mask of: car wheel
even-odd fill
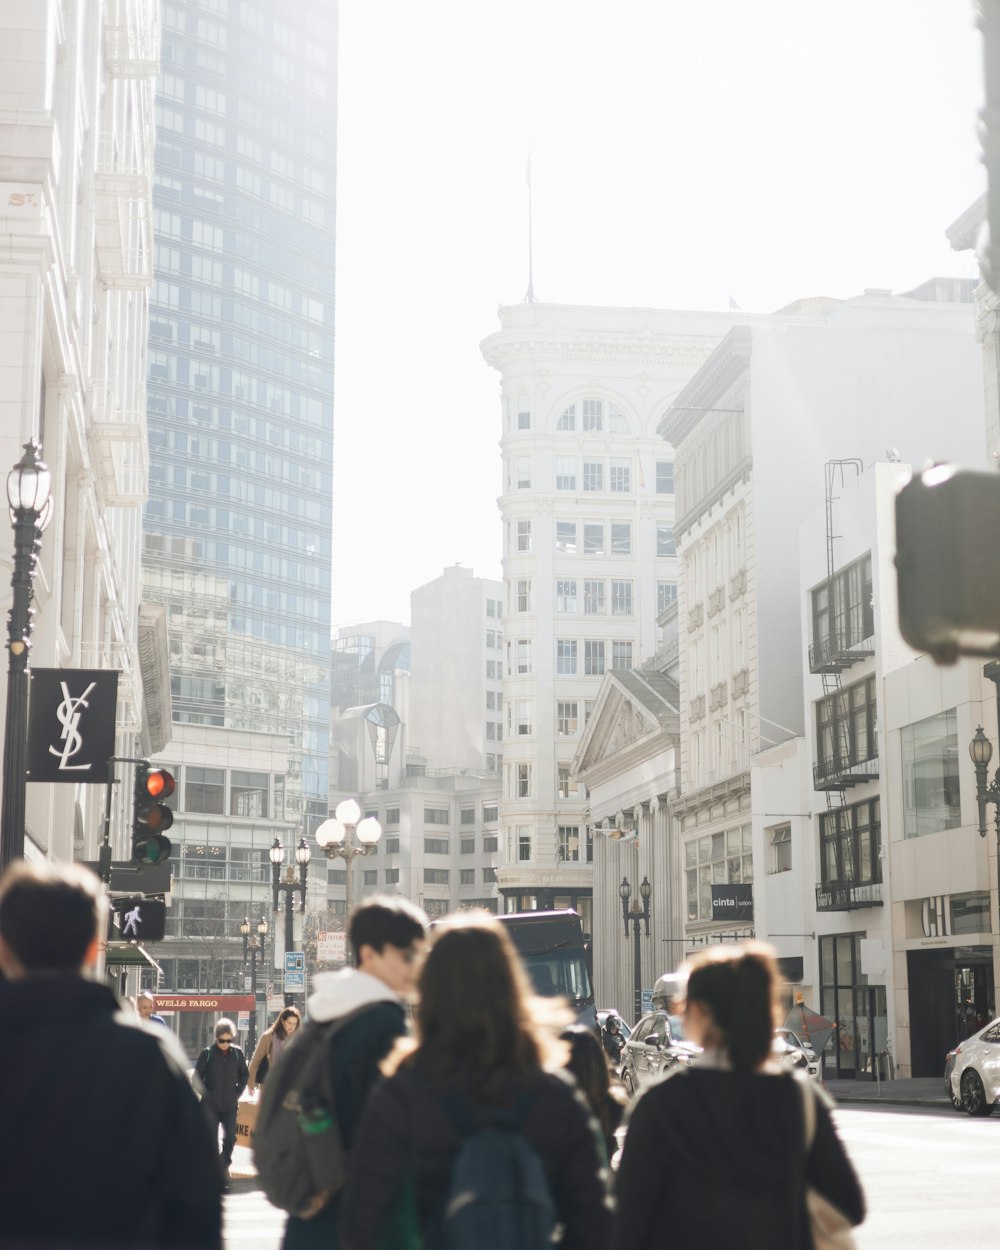
[[[630,1072],[627,1068],[623,1068],[622,1073],[622,1081],[627,1094],[630,1098],[635,1095],[635,1088],[633,1078]]]
[[[991,1115],[992,1108],[986,1099],[985,1091],[981,1079],[975,1071],[966,1071],[961,1078],[962,1105],[967,1114],[974,1117],[981,1117]]]

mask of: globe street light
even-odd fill
[[[7,494],[11,521],[14,531],[14,556],[12,580],[13,602],[8,617],[8,648],[9,656],[2,785],[2,816],[0,820],[0,873],[12,861],[24,856],[28,699],[29,686],[28,667],[34,612],[32,608],[33,585],[41,544],[41,534],[52,517],[51,476],[40,456],[41,444],[30,440],[25,444],[22,459],[10,472],[7,479]]]
[[[249,1017],[248,1036],[248,1048],[251,1058],[256,1045],[257,1003],[257,953],[263,953],[268,927],[267,919],[262,916],[257,925],[257,936],[251,936],[251,924],[246,916],[240,926],[240,931],[243,941],[243,960],[246,965],[248,951],[251,958],[251,984],[250,988],[253,1004]]]
[[[637,1022],[642,1014],[642,999],[640,925],[644,925],[646,938],[649,937],[650,902],[652,890],[648,879],[645,875],[639,888],[640,899],[634,900],[630,909],[629,903],[632,893],[632,888],[628,878],[624,877],[619,887],[619,894],[621,899],[626,941],[629,936],[629,923],[633,925],[634,947],[634,1018]]]
[[[293,898],[296,891],[301,894],[300,911],[305,912],[308,865],[312,854],[303,836],[300,840],[293,855],[299,868],[298,879],[295,870],[291,865],[286,869],[284,879],[280,879],[281,867],[284,860],[285,849],[277,835],[269,852],[272,868],[273,907],[276,913],[279,908],[279,893],[285,891],[285,953],[292,951],[294,942],[293,929]],[[293,995],[286,991],[284,995],[285,1006],[292,1005]]]
[[[316,831],[316,840],[328,859],[344,859],[346,866],[346,910],[349,918],[353,903],[353,861],[355,857],[374,853],[383,830],[375,817],[361,818],[361,808],[352,797],[338,804],[334,817],[323,822]],[[357,844],[352,839],[352,835],[356,836]]]

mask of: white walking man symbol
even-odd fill
[[[136,904],[133,908],[125,913],[123,919],[122,938],[126,936],[131,928],[136,939],[139,935],[138,927],[141,922],[140,904]]]

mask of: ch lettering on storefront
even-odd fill
[[[951,895],[929,896],[923,900],[921,908],[921,924],[924,937],[929,938],[946,937],[950,935]]]

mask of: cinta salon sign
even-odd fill
[[[254,1005],[253,995],[213,995],[193,996],[162,994],[155,994],[156,1010],[168,1012],[204,1012],[235,1013],[252,1010]]]

